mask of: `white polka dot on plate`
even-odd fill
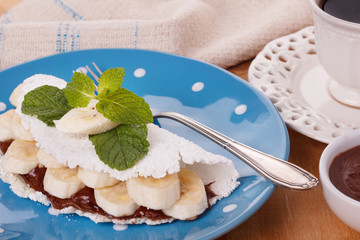
[[[232,204],[228,205],[223,208],[223,212],[228,213],[226,212],[230,212],[236,209],[237,208],[237,204]]]
[[[198,92],[202,90],[203,90],[204,86],[204,83],[202,82],[196,82],[192,87],[192,91],[197,92]]]
[[[241,115],[244,114],[247,110],[247,105],[243,104],[240,105],[235,108],[235,112],[237,115]]]
[[[1,228],[0,229],[0,234],[5,232],[5,230]]]
[[[134,71],[134,76],[138,78],[144,77],[146,73],[146,70],[142,68],[139,68]]]
[[[0,102],[0,112],[7,110],[6,109],[6,104],[2,102]]]
[[[119,231],[123,231],[127,229],[128,227],[128,225],[114,224],[113,227],[114,230]]]

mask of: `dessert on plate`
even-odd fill
[[[225,157],[208,152],[197,145],[154,124],[150,107],[142,98],[121,86],[125,75],[123,68],[114,68],[104,72],[96,85],[87,75],[75,72],[70,83],[51,75],[37,74],[26,79],[11,94],[10,101],[15,108],[0,115],[0,144],[2,153],[0,157],[0,176],[3,181],[9,184],[12,191],[19,196],[27,198],[49,205],[60,213],[74,213],[88,217],[95,222],[112,222],[118,224],[136,224],[145,223],[150,225],[170,222],[174,220],[193,220],[202,214],[220,199],[229,196],[239,183],[237,180],[239,175],[232,162]]]

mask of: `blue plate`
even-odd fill
[[[73,71],[94,61],[102,70],[114,67],[124,67],[126,72],[124,87],[145,98],[154,111],[176,111],[197,120],[234,139],[277,157],[287,160],[289,152],[289,139],[285,125],[277,111],[268,99],[242,79],[216,66],[183,57],[151,51],[123,49],[96,49],[60,54],[29,62],[0,72],[0,106],[5,104],[10,109],[9,97],[13,89],[26,78],[37,73],[50,74],[69,81]],[[48,213],[48,207],[30,200],[18,197],[9,190],[10,185],[0,182],[0,239],[18,237],[24,239],[136,239],[208,239],[215,238],[229,231],[243,222],[256,212],[273,193],[275,186],[260,176],[255,174],[240,178],[241,185],[228,197],[221,200],[197,219],[193,221],[176,221],[172,223],[155,226],[139,225],[129,225],[120,229],[109,223],[96,224],[86,218],[75,215],[52,215]],[[251,169],[240,160],[234,157],[226,151],[194,131],[172,120],[160,119],[160,126],[195,142],[207,150],[227,157],[232,160],[239,172],[245,174],[252,173]]]

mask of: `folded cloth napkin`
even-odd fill
[[[0,18],[0,70],[5,69],[11,66],[41,57],[58,53],[93,48],[120,48],[149,49],[181,55],[205,61],[226,68],[254,57],[264,46],[267,42],[283,35],[291,33],[312,24],[311,11],[307,0],[298,0],[294,1],[284,0],[101,0],[25,0],[5,13]]]

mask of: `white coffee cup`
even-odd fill
[[[322,4],[325,0],[310,0],[310,2],[313,12],[315,31],[315,41],[317,54],[321,64],[330,77],[328,84],[329,91],[333,98],[346,105],[360,108],[360,24],[347,21],[337,18],[325,12],[322,8]]]

